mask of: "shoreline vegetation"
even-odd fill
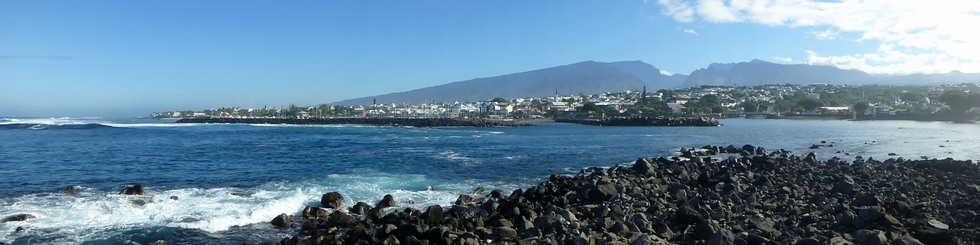
[[[547,180],[527,189],[486,191],[481,187],[468,194],[461,194],[452,206],[434,205],[421,210],[395,207],[395,197],[387,194],[375,207],[361,201],[348,208],[341,193],[324,193],[319,207],[307,206],[299,218],[283,214],[271,221],[272,225],[285,229],[301,228],[295,236],[281,240],[280,244],[621,244],[980,244],[980,204],[974,200],[980,192],[980,167],[971,161],[890,159],[882,161],[858,157],[851,163],[835,158],[820,162],[815,153],[796,155],[784,150],[769,152],[761,147],[746,145],[742,147],[705,146],[698,149],[681,149],[681,157],[640,158],[631,166],[616,166],[609,168],[587,168],[572,176],[552,175]]]

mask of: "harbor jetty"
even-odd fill
[[[218,124],[282,124],[305,125],[367,125],[382,126],[405,127],[513,127],[528,126],[530,125],[511,121],[478,119],[427,118],[304,118],[300,119],[292,118],[221,118],[207,117],[205,118],[187,118],[176,121],[176,123],[195,123]]]
[[[555,122],[568,123],[572,123],[596,126],[697,126],[702,127],[721,126],[720,122],[716,119],[707,117],[679,117],[658,116],[654,117],[638,117],[618,118],[596,119],[555,119]]]
[[[398,196],[385,196],[375,207],[361,202],[346,207],[341,193],[332,192],[323,195],[319,205],[306,207],[300,218],[282,214],[271,223],[279,227],[299,227],[298,234],[282,240],[278,244],[800,244],[980,244],[980,204],[975,199],[980,193],[980,167],[971,161],[890,159],[882,161],[858,158],[852,162],[838,159],[819,160],[815,153],[796,155],[784,150],[769,151],[760,147],[746,145],[741,147],[704,146],[696,150],[681,149],[680,156],[637,159],[635,163],[604,168],[587,168],[574,175],[551,175],[547,180],[527,189],[483,191],[482,187],[471,193],[461,193],[454,204],[428,206],[422,209],[388,207]]]

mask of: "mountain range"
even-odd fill
[[[331,103],[335,105],[366,105],[374,103],[407,103],[484,101],[499,97],[508,98],[546,97],[556,94],[592,94],[611,91],[640,90],[645,86],[649,91],[710,85],[717,86],[750,86],[770,84],[811,84],[815,83],[860,85],[866,84],[921,85],[948,84],[967,82],[980,82],[980,73],[964,73],[956,71],[942,74],[887,75],[875,75],[856,70],[845,70],[832,66],[797,64],[780,64],[759,60],[753,60],[748,62],[730,63],[712,63],[708,67],[693,71],[690,75],[670,74],[641,61],[600,62],[590,61],[492,77],[479,78],[401,92],[345,100]]]

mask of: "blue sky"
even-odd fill
[[[760,59],[781,63],[823,64],[878,73],[980,72],[976,34],[962,34],[976,18],[980,5],[973,1],[939,2],[926,7],[891,1],[790,1],[720,0],[596,1],[580,1],[222,1],[0,1],[0,116],[143,116],[155,111],[205,109],[226,106],[260,106],[309,105],[438,85],[461,80],[512,73],[590,60],[603,61],[641,60],[666,71],[685,74],[713,63],[739,62]],[[918,18],[922,11],[941,18]]]

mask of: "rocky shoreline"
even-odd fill
[[[316,118],[300,119],[278,118],[187,118],[176,121],[176,123],[247,124],[282,124],[305,125],[366,125],[383,126],[406,127],[512,127],[529,126],[529,124],[518,123],[510,121],[477,119],[426,118]]]
[[[623,118],[591,119],[555,119],[555,122],[568,123],[572,123],[595,126],[697,126],[701,127],[720,126],[721,124],[717,119],[706,117],[679,117],[658,116],[654,117],[639,117]]]
[[[280,244],[665,244],[980,244],[980,203],[975,199],[980,193],[980,167],[971,161],[890,159],[882,161],[858,158],[851,163],[834,158],[821,162],[814,153],[795,155],[783,150],[769,152],[762,148],[747,145],[742,147],[705,146],[695,150],[682,149],[682,157],[639,158],[633,165],[585,169],[573,176],[553,175],[547,180],[526,190],[484,192],[481,187],[469,195],[461,195],[453,205],[434,205],[421,210],[391,207],[395,199],[388,194],[374,207],[361,202],[347,208],[340,193],[326,193],[321,200],[321,207],[307,207],[300,218],[282,214],[271,223],[279,227],[301,226],[299,234],[282,240]]]

